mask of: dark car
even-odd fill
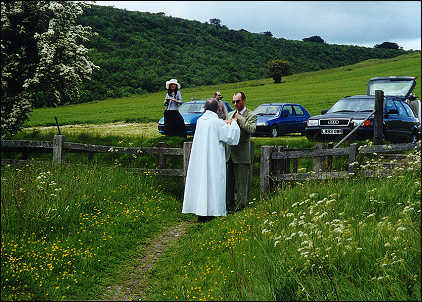
[[[309,118],[305,132],[308,139],[323,141],[335,141],[340,140],[348,134],[354,127],[363,122],[374,109],[375,103],[375,90],[383,90],[385,98],[384,103],[384,137],[388,140],[395,143],[400,142],[415,142],[418,137],[418,122],[413,113],[406,100],[414,88],[416,83],[414,77],[385,77],[371,79],[368,84],[368,95],[360,95],[344,97],[334,104],[328,111],[323,110],[320,115]],[[373,139],[373,134],[374,116],[372,115],[353,135],[355,139]]]
[[[264,136],[269,135],[275,137],[283,134],[292,133],[300,133],[303,135],[305,130],[306,122],[310,116],[308,112],[302,105],[290,103],[269,103],[260,105],[253,111],[257,116],[257,120],[255,136]]]
[[[183,103],[179,108],[179,111],[183,118],[185,123],[186,131],[187,135],[194,135],[198,118],[203,115],[204,111],[204,107],[206,100],[199,100],[197,101],[191,101]],[[164,127],[164,116],[158,121],[158,129],[160,134],[165,134]],[[227,102],[223,102],[226,107],[228,112],[234,111],[231,107]]]

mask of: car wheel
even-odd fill
[[[277,137],[279,136],[279,132],[277,127],[275,126],[271,129],[271,133],[272,137]]]

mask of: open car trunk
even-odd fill
[[[412,92],[416,84],[416,77],[402,76],[391,76],[387,77],[379,77],[373,78],[368,82],[367,91],[367,96],[374,96],[376,90],[383,90],[385,96],[393,96],[402,98],[403,100],[407,99]]]

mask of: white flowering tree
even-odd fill
[[[64,1],[1,1],[1,83],[2,87],[1,96],[1,137],[14,134],[21,129],[32,108],[32,104],[40,97],[47,98],[51,104],[59,104],[65,97],[70,99],[79,97],[78,85],[85,80],[89,80],[94,70],[99,68],[88,58],[88,49],[82,44],[95,34],[90,27],[77,24],[78,18],[83,12],[84,8],[90,5],[84,2]]]

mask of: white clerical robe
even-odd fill
[[[240,134],[240,129],[237,123],[226,124],[224,120],[218,118],[217,114],[208,110],[198,119],[193,141],[187,174],[185,188],[182,213],[192,213],[201,216],[226,216],[226,173],[225,144],[234,145],[238,145]]]

